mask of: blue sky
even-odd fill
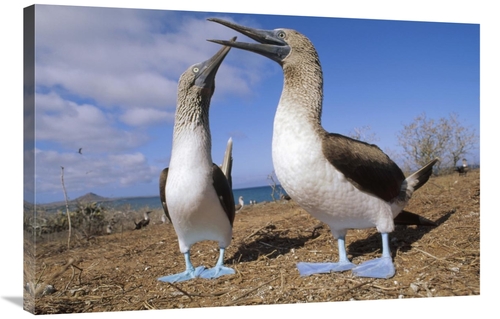
[[[70,200],[91,191],[105,197],[158,195],[158,173],[169,164],[178,77],[189,65],[206,60],[218,50],[219,46],[205,39],[228,39],[237,33],[205,19],[218,16],[248,26],[266,29],[283,27],[295,29],[309,37],[318,50],[324,73],[324,100],[322,124],[329,131],[348,135],[358,128],[367,127],[378,145],[397,161],[402,164],[397,134],[418,115],[425,114],[429,118],[448,117],[451,112],[458,113],[465,126],[470,126],[479,135],[479,24],[394,21],[386,20],[192,12],[188,11],[154,10],[42,5],[36,7],[35,154],[25,153],[28,162],[35,159],[35,202],[42,203],[64,199],[60,180],[61,166],[65,168],[65,184]],[[267,176],[273,172],[271,153],[272,121],[282,88],[283,74],[279,65],[259,55],[233,49],[218,72],[210,113],[214,162],[220,163],[228,137],[234,140],[233,186],[238,188],[268,185]],[[470,163],[479,163],[479,142],[476,152],[467,155]],[[238,34],[240,41],[252,41]]]

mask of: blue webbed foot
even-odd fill
[[[217,278],[224,275],[234,274],[235,272],[232,268],[226,267],[223,264],[224,258],[225,248],[221,247],[220,250],[219,258],[216,264],[213,268],[207,269],[201,273],[200,277],[202,278],[209,279]]]
[[[210,279],[217,278],[221,276],[226,275],[235,274],[235,271],[231,268],[220,265],[221,266],[216,266],[212,268],[204,270],[200,275],[201,278]]]
[[[382,257],[371,260],[367,261],[359,265],[352,270],[354,275],[359,277],[382,278],[386,279],[393,277],[395,273],[395,268],[391,257]]]
[[[318,273],[322,273],[339,272],[349,270],[355,267],[356,265],[348,261],[342,261],[344,262],[332,263],[311,263],[301,262],[297,263],[297,267],[301,276],[306,276]]]
[[[180,282],[188,280],[195,278],[200,277],[201,273],[205,270],[205,267],[201,266],[200,266],[195,269],[188,269],[185,271],[181,273],[166,276],[158,278],[159,281],[172,283],[176,282]]]

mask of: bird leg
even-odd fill
[[[200,276],[200,275],[205,269],[205,267],[201,266],[194,268],[190,260],[190,256],[189,251],[185,253],[184,254],[186,266],[186,270],[185,271],[180,273],[162,277],[158,278],[159,281],[167,282],[171,283],[184,281],[192,279]]]
[[[201,278],[211,279],[220,277],[221,276],[230,274],[234,274],[236,272],[231,268],[223,266],[225,249],[220,247],[220,251],[219,258],[216,264],[213,268],[204,270],[200,275]]]
[[[389,245],[389,238],[388,233],[382,233],[382,257],[367,261],[357,266],[352,270],[354,275],[359,277],[382,278],[390,278],[394,276],[395,272],[395,268],[391,257]]]
[[[297,267],[301,276],[306,276],[318,273],[322,273],[339,272],[351,269],[355,267],[356,265],[350,262],[348,259],[345,247],[345,236],[343,235],[338,237],[339,262],[335,263],[311,263],[301,262],[297,263]]]

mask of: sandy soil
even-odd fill
[[[415,193],[406,209],[436,222],[437,227],[398,226],[391,236],[391,248],[397,274],[390,279],[355,278],[350,272],[336,273],[300,277],[295,265],[299,261],[326,261],[337,260],[337,245],[326,226],[310,216],[293,201],[286,201],[245,206],[235,217],[233,242],[226,252],[225,262],[236,270],[236,274],[212,280],[199,279],[173,284],[159,282],[156,278],[184,270],[184,260],[178,249],[177,238],[172,225],[159,223],[160,211],[153,212],[153,222],[144,229],[134,231],[132,222],[116,233],[86,239],[73,239],[68,251],[66,234],[38,239],[36,249],[30,235],[25,241],[25,282],[31,286],[24,290],[24,309],[37,314],[70,313],[137,310],[212,307],[385,299],[480,295],[480,187],[479,170],[474,170],[465,177],[456,174],[431,178],[427,184]],[[380,256],[381,240],[375,229],[349,231],[346,240],[349,257],[356,264]],[[192,248],[193,265],[213,266],[219,256],[216,242],[202,242]]]

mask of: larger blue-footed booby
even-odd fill
[[[339,261],[335,263],[309,263],[301,262],[296,265],[302,276],[324,272],[352,270],[355,275],[364,277],[389,278],[396,274],[389,248],[389,233],[394,230],[394,220],[401,212],[411,197],[413,192],[426,183],[432,172],[432,167],[439,159],[434,159],[406,179],[400,168],[376,145],[365,143],[339,134],[329,133],[321,126],[321,117],[323,98],[323,81],[322,70],[317,52],[310,40],[299,32],[289,29],[261,30],[239,25],[219,19],[208,19],[240,32],[259,43],[232,42],[217,40],[208,40],[213,42],[257,53],[273,60],[281,65],[284,75],[284,85],[275,116],[272,141],[272,157],[276,175],[287,194],[313,216],[329,225],[332,234],[338,241]],[[382,257],[367,261],[357,266],[348,260],[345,245],[345,236],[348,229],[360,229],[376,227],[382,236]]]
[[[160,175],[160,196],[165,214],[172,223],[178,237],[179,247],[185,258],[186,270],[180,273],[159,278],[158,280],[173,283],[198,277],[207,278],[215,278],[227,274],[233,274],[234,270],[223,265],[225,248],[230,244],[232,236],[232,227],[235,216],[235,208],[231,182],[232,148],[232,140],[229,139],[222,169],[212,161],[211,150],[211,136],[209,124],[209,109],[211,98],[215,89],[215,77],[219,67],[230,49],[227,45],[208,60],[189,67],[180,77],[178,87],[177,105],[174,128],[172,149],[169,167],[164,169]],[[190,247],[197,242],[205,240],[218,241],[220,249],[219,259],[214,267],[210,269],[200,266],[196,268],[192,265],[190,258]]]

